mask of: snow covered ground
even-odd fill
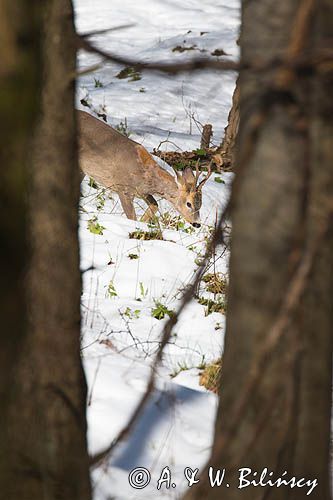
[[[169,311],[177,311],[184,288],[191,281],[218,213],[226,202],[230,189],[232,174],[214,175],[208,181],[203,190],[202,227],[195,230],[187,224],[181,224],[177,231],[169,224],[162,224],[163,240],[141,240],[129,238],[129,234],[138,229],[150,230],[145,223],[129,221],[123,214],[117,196],[91,187],[86,178],[82,185],[80,237],[83,278],[82,310],[83,314],[82,351],[88,384],[88,431],[89,449],[93,454],[107,446],[127,422],[145,389],[151,365],[166,318],[159,320],[152,315],[159,302]],[[116,451],[109,461],[93,473],[95,500],[150,498],[179,498],[186,487],[184,467],[200,468],[209,456],[217,401],[216,396],[199,385],[199,373],[204,365],[219,358],[223,347],[225,317],[219,313],[205,314],[207,308],[193,299],[179,319],[159,369],[156,389],[133,433]],[[171,77],[158,73],[145,72],[135,81],[115,78],[123,66],[108,63],[98,70],[80,77],[78,84],[78,108],[83,97],[93,108],[107,113],[109,123],[116,126],[124,122],[132,138],[151,150],[163,141],[162,149],[196,149],[200,143],[200,124],[213,123],[215,144],[220,142],[230,106],[235,76],[212,71]],[[75,0],[77,29],[84,33],[127,24],[133,27],[93,36],[91,40],[105,50],[146,61],[173,61],[201,55],[208,56],[216,49],[222,49],[231,57],[238,57],[236,42],[239,21],[238,0],[140,0]],[[151,484],[142,490],[133,488],[128,481],[129,472],[136,467],[146,467],[151,473]],[[157,490],[156,483],[164,466],[170,467],[175,488]],[[212,266],[216,272],[227,274],[228,254],[218,249]],[[84,69],[99,61],[95,55],[83,53],[79,57],[80,68]],[[176,215],[167,202],[161,201],[161,213],[169,212]],[[202,285],[198,294],[205,299],[213,297]],[[195,47],[188,52],[171,51],[176,47]],[[142,213],[144,203],[137,201],[137,214]]]

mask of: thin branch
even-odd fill
[[[105,60],[133,68],[138,71],[146,70],[159,71],[170,74],[176,74],[184,72],[191,72],[206,69],[225,71],[237,71],[249,69],[260,72],[267,72],[273,70],[289,71],[289,78],[292,70],[295,74],[299,71],[321,70],[328,71],[332,71],[333,53],[330,48],[318,51],[314,50],[308,51],[301,56],[300,44],[301,36],[292,41],[287,49],[285,56],[263,61],[257,59],[246,64],[231,60],[213,60],[202,57],[193,59],[186,62],[174,63],[140,62],[136,59],[120,56],[97,47],[87,40],[88,35],[83,36],[76,33],[76,43],[78,49],[82,49],[100,56]],[[300,34],[306,32],[305,28],[301,29],[303,25],[299,20]],[[306,11],[309,16],[312,12],[311,8]],[[303,23],[308,19],[304,16]],[[88,71],[94,69],[93,65]],[[311,2],[314,0],[305,0]]]
[[[125,24],[127,25],[122,25],[110,28],[100,29],[102,30],[97,30],[85,33],[81,33],[77,35],[84,38],[89,38],[89,37],[103,34],[113,32],[122,30],[134,27],[136,25],[134,24]]]
[[[76,36],[78,49],[82,49],[97,54],[106,60],[134,68],[137,72],[146,69],[164,72],[170,74],[174,74],[182,72],[194,71],[204,69],[216,69],[228,71],[239,71],[239,64],[234,61],[223,61],[209,60],[205,58],[195,58],[190,61],[181,63],[174,63],[140,62],[134,59],[123,57],[103,50],[97,47],[83,37],[78,34]]]

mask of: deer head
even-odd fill
[[[185,168],[182,173],[174,169],[176,175],[176,179],[178,187],[178,196],[175,203],[175,207],[185,220],[197,228],[201,226],[200,221],[200,210],[202,203],[202,188],[212,173],[211,166],[211,162],[207,169],[207,175],[198,183],[201,172],[198,167],[198,161],[196,167],[196,171],[195,175],[190,167]]]

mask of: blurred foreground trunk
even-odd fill
[[[43,70],[41,100],[41,110],[35,130],[31,158],[28,237],[31,256],[27,272],[28,331],[26,318],[23,327],[24,333],[18,341],[15,374],[11,381],[11,402],[7,430],[10,441],[2,452],[6,453],[8,478],[0,494],[7,500],[57,499],[76,500],[89,500],[91,495],[86,440],[85,398],[86,388],[80,357],[80,296],[81,286],[77,229],[78,224],[79,172],[77,161],[74,103],[76,52],[75,47],[72,6],[70,0],[48,0],[43,2],[42,35],[42,60]],[[18,322],[20,315],[13,310],[14,321]],[[30,64],[37,64],[35,55]],[[22,77],[21,93],[25,87]],[[9,337],[16,332],[6,331]],[[24,190],[22,199],[27,198]]]
[[[243,22],[241,39],[242,61],[245,65],[267,62],[267,70],[244,69],[240,75],[240,124],[237,159],[237,177],[233,188],[232,219],[233,226],[225,351],[223,356],[220,399],[213,450],[209,465],[227,471],[222,487],[210,488],[206,466],[199,485],[188,491],[186,499],[269,500],[305,499],[310,491],[312,499],[330,500],[330,432],[332,365],[333,298],[333,146],[333,64],[323,62],[320,57],[332,52],[333,6],[332,1],[292,0],[258,0],[254,2],[243,2]],[[282,478],[291,482],[278,488],[272,485],[256,486],[266,467],[268,472],[262,484]],[[288,57],[289,65],[282,67],[269,64],[283,55]],[[292,477],[306,478],[292,489]],[[294,65],[303,58],[306,64],[299,72]]]
[[[0,115],[1,119],[0,148],[0,276],[0,311],[1,321],[0,334],[1,338],[0,361],[0,487],[1,497],[7,498],[13,479],[11,473],[14,463],[10,454],[11,446],[11,438],[8,431],[10,407],[17,395],[16,372],[21,352],[22,343],[26,341],[28,331],[27,326],[26,293],[24,282],[28,257],[27,218],[27,198],[28,172],[31,168],[31,160],[27,152],[31,146],[31,137],[38,108],[38,102],[40,71],[40,10],[41,2],[26,0],[0,0],[0,46],[1,53],[0,76]]]

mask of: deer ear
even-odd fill
[[[187,185],[191,186],[195,184],[196,182],[196,180],[192,169],[190,168],[192,167],[187,166],[184,170],[182,176],[185,183]]]
[[[172,168],[174,172],[175,176],[175,181],[176,179],[177,184],[182,184],[182,176],[180,172],[174,167],[172,165]]]

